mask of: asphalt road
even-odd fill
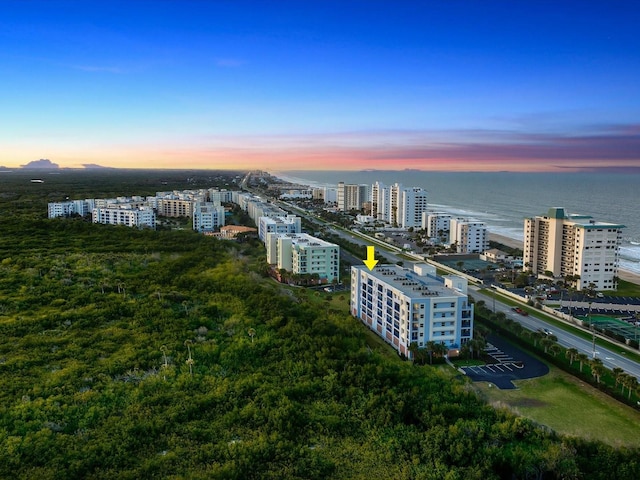
[[[593,340],[586,340],[568,331],[560,329],[540,319],[530,316],[523,316],[511,310],[510,306],[503,303],[495,299],[495,310],[504,312],[508,317],[518,322],[528,329],[534,331],[544,328],[550,329],[558,339],[558,343],[566,348],[576,348],[580,353],[584,353],[590,358],[594,357]],[[595,350],[595,356],[601,359],[605,367],[609,369],[616,367],[622,368],[626,372],[637,377],[640,381],[640,365],[636,362],[626,357],[627,353],[624,349],[613,346],[608,348],[596,345]],[[473,296],[476,300],[484,300],[487,307],[493,310],[494,302],[493,298],[480,293],[479,288],[474,286],[469,286]]]

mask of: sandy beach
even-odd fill
[[[523,242],[504,236],[492,233],[489,233],[489,240],[495,241],[512,248],[516,248],[523,249]],[[640,285],[640,275],[627,271],[623,270],[619,270],[618,275],[620,279],[633,283]]]

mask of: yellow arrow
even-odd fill
[[[367,246],[367,259],[362,262],[370,269],[368,270],[373,270],[379,261],[375,259],[375,255],[374,246]]]

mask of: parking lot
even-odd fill
[[[492,334],[488,336],[486,353],[493,362],[485,365],[464,367],[461,370],[474,381],[486,381],[502,389],[514,389],[517,387],[511,382],[514,380],[539,377],[548,373],[550,368],[542,362],[534,358],[497,335]]]

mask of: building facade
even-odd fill
[[[452,218],[452,215],[442,212],[424,212],[423,215],[422,227],[426,232],[428,237],[440,240],[449,238],[450,222]]]
[[[351,267],[351,295],[350,306],[352,315],[359,319],[388,343],[400,354],[411,358],[410,345],[415,342],[418,347],[424,347],[431,341],[444,344],[452,353],[472,339],[473,325],[473,307],[467,299],[467,280],[457,276],[437,277],[435,267],[424,264],[416,264],[412,270],[395,265],[380,265],[370,271],[365,265]]]
[[[301,233],[301,218],[294,215],[285,215],[287,216],[271,217],[260,217],[258,223],[258,234],[261,241],[266,242],[267,233]]]
[[[295,274],[317,276],[320,281],[327,283],[338,282],[340,269],[340,253],[338,245],[314,237],[307,234],[269,233],[266,237],[267,263]]]
[[[343,182],[339,182],[337,189],[337,208],[342,211],[361,210],[364,202],[368,201],[367,194],[367,185],[346,184]]]
[[[94,208],[92,212],[92,219],[93,223],[97,223],[115,225],[125,225],[131,227],[156,229],[156,215],[151,207],[142,207],[136,208],[126,204],[123,205],[100,208]]]
[[[427,192],[417,186],[410,188],[405,188],[399,191],[397,223],[401,228],[420,228],[422,223],[422,214],[427,211]]]
[[[69,200],[71,201],[59,202],[52,202],[48,203],[48,218],[67,217],[73,215],[85,216],[91,213],[90,207],[93,205],[93,201],[89,200]]]
[[[192,217],[193,213],[193,207],[195,202],[192,200],[162,198],[157,201],[158,207],[158,215],[166,217]]]
[[[543,275],[551,273],[555,277],[575,277],[576,288],[580,290],[592,286],[597,290],[617,290],[617,278],[619,266],[619,249],[622,239],[623,225],[593,221],[592,217],[580,215],[566,215],[564,208],[550,208],[547,215],[524,219],[524,247],[523,266],[524,270],[532,270],[534,274]]]
[[[463,219],[450,219],[450,230],[449,243],[452,245],[457,245],[457,253],[482,253],[489,248],[487,227],[483,222],[479,222]]]
[[[215,231],[225,224],[225,209],[217,202],[207,202],[205,203],[196,203],[193,209],[193,216],[192,221],[194,230],[202,233]]]

